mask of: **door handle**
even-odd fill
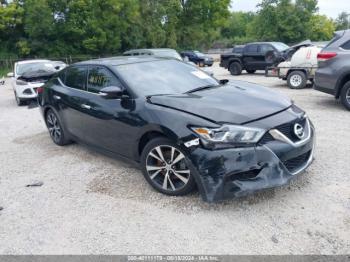
[[[53,98],[57,100],[60,100],[62,98],[60,96],[56,95],[54,95]]]
[[[81,106],[82,108],[90,110],[91,108],[92,107],[86,104],[82,104]]]

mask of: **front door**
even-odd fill
[[[86,125],[85,132],[85,139],[88,143],[115,153],[125,156],[131,156],[132,152],[133,134],[137,128],[130,117],[134,108],[133,100],[128,97],[121,99],[106,99],[99,95],[100,90],[105,87],[114,86],[123,87],[118,79],[108,68],[101,66],[89,66],[87,86],[87,95],[88,99],[87,104],[90,110],[87,110],[84,124]]]

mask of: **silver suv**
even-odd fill
[[[318,55],[318,69],[315,75],[315,89],[332,95],[337,99],[340,99],[344,106],[350,111],[350,30],[349,30],[335,32],[335,36],[332,40]]]

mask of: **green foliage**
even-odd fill
[[[21,57],[34,56],[58,57],[81,54],[88,54],[92,56],[107,55],[116,55],[127,49],[136,48],[168,47],[178,49],[205,49],[211,47],[214,43],[218,46],[228,46],[254,41],[280,41],[288,43],[293,43],[307,39],[318,40],[329,40],[332,36],[334,29],[346,29],[348,25],[348,16],[345,12],[341,13],[335,22],[317,13],[317,0],[260,0],[257,13],[249,12],[229,12],[230,0],[14,0],[10,1],[0,0],[0,53],[14,53]]]
[[[18,0],[0,5],[0,44],[8,43],[6,49],[11,50],[22,56],[44,56],[55,57],[78,54],[105,55],[113,55],[130,48],[161,47],[184,48],[197,47],[209,47],[220,35],[219,28],[224,25],[229,14],[228,7],[231,0]],[[14,35],[13,28],[19,31]]]
[[[310,38],[315,41],[320,41],[327,40],[331,39],[335,30],[335,25],[333,21],[326,16],[322,15],[315,15],[311,17],[310,25],[310,29],[311,31]]]
[[[289,43],[301,41],[310,37],[310,29],[309,25],[312,17],[317,10],[317,0],[297,0],[294,2],[290,0],[263,0],[259,6],[258,14],[252,23],[248,32],[248,35],[253,36],[261,40],[278,41]]]
[[[335,22],[336,26],[336,30],[345,30],[350,28],[350,14],[349,14],[345,12],[341,12],[338,16]]]

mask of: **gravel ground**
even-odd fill
[[[317,140],[316,159],[313,165],[290,185],[218,204],[209,204],[202,202],[197,193],[183,198],[169,197],[157,193],[146,184],[139,170],[121,161],[106,157],[77,144],[64,147],[55,146],[51,141],[40,114],[38,108],[17,107],[10,85],[0,86],[0,208],[0,254],[168,254],[173,253],[184,254],[350,254],[350,134],[350,114],[332,97],[310,89],[298,90],[289,90],[283,81],[258,75],[244,75],[234,78],[263,84],[288,95],[307,112],[317,128]],[[232,78],[227,71],[215,65],[212,69],[218,78]],[[37,180],[45,183],[40,187],[25,187]]]

